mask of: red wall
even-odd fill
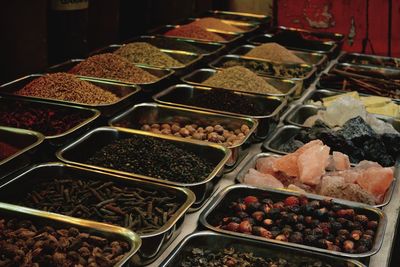
[[[279,0],[274,3],[277,4],[277,21],[278,25],[302,28],[321,31],[338,32],[348,36],[355,35],[346,41],[344,49],[349,51],[362,52],[362,40],[366,38],[366,32],[367,24],[366,20],[367,8],[367,0]],[[389,0],[369,0],[369,20],[369,37],[370,41],[367,46],[365,52],[373,54],[388,55],[389,39],[388,35],[389,25],[388,15],[389,13]],[[392,0],[392,29],[391,56],[400,56],[400,0]]]

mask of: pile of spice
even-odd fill
[[[374,218],[369,217],[361,212],[350,207],[337,204],[330,199],[322,200],[313,200],[303,196],[289,196],[280,201],[267,198],[264,193],[264,196],[259,198],[255,196],[251,195],[246,196],[230,203],[229,208],[223,211],[225,216],[220,220],[216,226],[224,230],[258,236],[279,241],[301,244],[328,250],[349,253],[364,253],[372,249],[379,222]]]
[[[236,66],[221,70],[216,72],[217,73],[201,83],[208,86],[233,90],[249,92],[265,94],[279,94],[283,93],[271,85],[264,79],[251,71],[250,70],[240,66]]]
[[[134,42],[136,43],[131,43],[124,45],[114,52],[114,53],[127,59],[132,63],[144,64],[152,66],[168,68],[179,67],[184,67],[184,65],[178,61],[151,44],[144,42]]]
[[[291,254],[290,260],[278,257],[259,257],[254,255],[253,252],[244,252],[237,250],[233,247],[230,247],[214,251],[208,249],[198,248],[195,247],[183,257],[179,265],[181,267],[194,267],[192,266],[201,267],[219,266],[236,267],[248,267],[252,266],[263,267],[332,267],[328,264],[317,260],[306,262],[303,257],[301,261],[297,261]]]
[[[0,141],[0,161],[1,161],[17,153],[20,149],[16,148],[13,146],[7,143]]]
[[[0,218],[0,260],[1,266],[93,266],[111,267],[116,265],[125,255],[130,249],[129,244],[124,241],[118,240],[112,240],[86,232],[80,231],[76,228],[72,227],[68,228],[55,228],[51,225],[40,225],[29,220],[15,219],[8,220]]]
[[[213,170],[213,164],[191,152],[181,148],[176,145],[171,143],[166,140],[161,140],[156,138],[140,136],[136,137],[116,140],[105,146],[96,152],[85,162],[88,164],[147,176],[160,179],[183,183],[193,183],[200,182],[206,179]]]
[[[264,61],[259,60],[243,59],[234,59],[227,61],[222,64],[222,68],[228,68],[236,66],[241,66],[247,68],[253,72],[258,73],[262,75],[272,76],[280,78],[304,78],[309,72],[308,68],[303,68],[305,67],[299,65],[295,65],[287,66],[281,63],[275,63]]]
[[[201,27],[194,25],[187,24],[189,25],[184,25],[180,26],[168,31],[164,34],[165,36],[180,37],[181,37],[200,40],[207,41],[218,42],[222,42],[226,41],[223,37],[216,33],[211,32]]]
[[[198,26],[202,28],[209,29],[213,29],[221,31],[232,32],[243,32],[243,30],[242,29],[225,22],[223,20],[211,17],[205,17],[197,20],[187,25],[193,25]]]
[[[89,118],[88,114],[84,115],[81,111],[59,106],[45,105],[41,103],[13,100],[7,99],[9,100],[0,100],[0,125],[31,130],[39,132],[46,136],[52,136],[61,134],[78,125]]]
[[[148,190],[138,187],[128,186],[110,181],[106,181],[86,179],[77,179],[63,178],[40,182],[33,185],[26,194],[17,196],[23,200],[13,199],[17,204],[45,211],[59,213],[70,216],[102,222],[120,226],[128,228],[138,233],[146,233],[153,232],[157,230],[167,223],[167,222],[181,206],[176,196],[166,193],[168,192],[157,190]]]
[[[306,62],[284,47],[276,43],[267,43],[256,47],[244,55],[246,56],[255,58],[268,60],[281,63],[295,63],[302,64],[306,63]]]
[[[88,104],[110,104],[119,100],[118,96],[111,92],[80,79],[71,74],[65,73],[55,73],[51,74],[47,74],[32,81],[21,89],[15,92],[15,94],[25,96],[45,98]]]
[[[207,54],[211,52],[212,51],[202,48],[199,44],[198,46],[195,42],[179,40],[175,39],[162,37],[157,37],[159,38],[153,38],[146,40],[149,43],[161,49],[177,50],[190,52],[198,54]]]
[[[207,141],[221,144],[229,147],[235,145],[240,144],[248,134],[250,130],[248,126],[244,124],[239,128],[233,130],[229,130],[218,124],[200,126],[196,124],[181,124],[178,122],[171,122],[169,123],[164,123],[160,124],[156,123],[152,124],[145,124],[141,126],[141,130],[152,132],[158,134],[173,135],[179,137],[189,138],[199,140]]]
[[[261,116],[265,115],[265,109],[262,105],[251,99],[240,94],[235,93],[228,90],[220,89],[212,89],[208,90],[200,90],[196,93],[196,97],[185,100],[182,104],[194,106],[215,110],[225,111],[229,112],[255,116]]]
[[[135,66],[125,58],[120,56],[116,54],[108,53],[93,56],[88,58],[74,67],[69,72],[77,75],[86,76],[109,79],[121,81],[131,83],[149,83],[157,81],[159,78],[147,72],[140,68]]]

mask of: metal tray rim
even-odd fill
[[[378,67],[379,68],[397,69],[399,69],[395,67],[375,65],[371,64],[361,64],[349,63],[345,61],[343,61],[346,56],[364,57],[368,57],[372,58],[388,60],[395,60],[400,62],[400,58],[398,57],[394,57],[382,56],[365,54],[352,52],[347,52],[338,57],[337,63],[346,63],[355,65],[368,66]]]

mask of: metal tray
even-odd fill
[[[243,34],[228,32],[208,29],[207,31],[209,31],[217,34],[221,36],[226,40],[224,41],[213,41],[211,42],[219,43],[227,45],[229,44],[230,45],[239,41],[243,36]],[[149,34],[154,34],[158,36],[160,35],[169,38],[176,38],[193,40],[198,41],[209,42],[209,40],[191,38],[179,36],[169,36],[163,35],[167,32],[175,28],[177,28],[181,26],[179,25],[167,25],[160,27],[150,31]]]
[[[219,145],[188,139],[183,140],[180,138],[173,136],[159,135],[148,132],[138,131],[139,130],[105,127],[101,127],[91,131],[77,140],[71,143],[57,152],[56,155],[61,161],[71,164],[116,174],[132,177],[149,181],[161,183],[173,186],[185,187],[191,189],[196,195],[196,202],[191,206],[191,211],[195,211],[201,207],[211,194],[215,186],[222,174],[224,166],[229,159],[231,153],[229,149]],[[127,137],[133,137],[136,136],[144,136],[153,137],[173,143],[207,159],[216,165],[214,169],[207,178],[200,182],[194,183],[182,183],[164,180],[142,175],[92,165],[84,164],[85,160],[102,147],[107,144],[115,140]]]
[[[29,165],[32,161],[32,157],[40,144],[45,140],[43,135],[37,132],[22,129],[0,126],[0,141],[19,149],[18,152],[0,161],[0,180],[8,175]]]
[[[157,68],[166,69],[170,69],[174,70],[175,75],[179,76],[193,69],[194,65],[195,67],[203,57],[203,55],[191,52],[177,50],[165,49],[160,49],[161,51],[183,64],[185,66],[179,67],[174,67],[156,66],[139,63],[131,63],[137,66],[147,66]],[[99,49],[90,53],[90,57],[97,54],[109,53],[113,53],[125,44],[112,44],[104,48]]]
[[[400,68],[400,58],[388,57],[372,55],[355,53],[346,53],[339,57],[338,62],[341,63],[346,63],[366,66],[364,65],[373,66],[387,68]]]
[[[344,63],[338,63],[333,65],[329,72],[330,73],[335,73],[335,71],[345,71],[348,73],[357,75],[368,78],[369,77],[376,79],[392,81],[393,80],[400,80],[400,67],[399,69],[379,67],[366,65],[359,65]]]
[[[329,42],[322,42],[318,41],[304,40],[300,43],[293,42],[293,40],[287,39],[278,39],[275,35],[271,34],[263,34],[255,36],[249,38],[248,41],[250,44],[257,45],[273,42],[277,43],[291,50],[297,50],[307,52],[316,52],[321,54],[325,54],[331,59],[335,58],[335,53],[337,50],[337,44]]]
[[[39,225],[50,226],[55,228],[74,227],[82,231],[109,239],[116,240],[122,240],[128,243],[131,248],[119,262],[115,266],[121,267],[126,265],[130,257],[137,252],[141,245],[141,240],[137,234],[125,228],[84,220],[77,219],[72,217],[48,213],[15,205],[0,203],[0,218],[7,218],[11,219],[16,218],[18,219],[29,220]]]
[[[87,169],[61,163],[47,163],[34,166],[14,177],[8,182],[0,187],[1,202],[18,203],[18,201],[31,191],[33,184],[40,182],[49,181],[55,178],[82,179],[92,179],[107,182],[111,181],[128,186],[134,186],[139,188],[165,191],[177,197],[181,203],[180,207],[164,226],[155,231],[150,233],[138,234],[142,241],[142,245],[139,251],[132,259],[135,263],[134,265],[139,265],[147,264],[156,259],[170,244],[179,233],[181,229],[180,227],[183,223],[185,219],[185,213],[194,202],[195,198],[194,194],[188,189],[176,187],[125,177]],[[42,213],[49,216],[56,213],[42,211]],[[14,193],[19,191],[18,196]]]
[[[173,75],[174,71],[170,69],[165,69],[147,66],[139,64],[135,66],[140,68],[145,71],[159,78],[159,79],[153,82],[145,83],[139,83],[135,85],[140,85],[141,92],[147,93],[151,93],[151,94],[155,92],[159,89],[169,84],[169,81]],[[50,73],[59,72],[67,72],[79,63],[85,60],[83,59],[72,59],[62,63],[52,66],[46,71]],[[104,81],[114,83],[127,84],[131,86],[135,84],[125,82],[118,80],[109,79],[94,77],[78,76],[83,78],[88,79],[99,81]]]
[[[233,33],[238,33],[246,35],[250,34],[259,29],[259,23],[240,21],[228,19],[219,19],[221,20],[225,23],[239,28],[243,30],[239,31],[233,31]],[[187,18],[183,20],[178,22],[177,24],[182,25],[188,24],[200,19],[202,18],[200,17],[196,18]],[[213,28],[209,28],[210,30],[214,30]],[[219,29],[214,29],[217,30]]]
[[[10,97],[0,97],[0,105],[5,105],[10,111],[11,114],[13,110],[13,106],[15,102],[23,102],[32,107],[44,108],[48,108],[52,110],[56,110],[61,108],[69,111],[69,113],[81,114],[86,118],[82,120],[82,122],[69,129],[63,133],[56,135],[44,135],[44,139],[51,144],[57,146],[61,145],[75,136],[86,129],[100,116],[100,112],[98,110],[85,108],[83,107],[68,105],[52,103],[42,101],[30,100],[20,98]],[[0,120],[0,125],[8,126],[10,125],[4,125]]]
[[[224,55],[209,64],[210,67],[218,69],[223,69],[226,62],[231,61],[236,62],[237,65],[245,67],[258,74],[262,76],[283,79],[294,80],[292,81],[302,82],[304,88],[307,88],[314,80],[316,76],[316,67],[311,65],[303,64],[295,64],[277,63],[272,61],[257,59],[252,59],[243,57],[236,55]],[[280,71],[275,69],[279,67],[289,72],[295,71],[296,68],[301,70],[305,74],[300,77],[293,76],[289,76],[286,74],[281,74],[277,72]]]
[[[233,129],[238,128],[245,123],[250,129],[249,134],[238,144],[231,146],[227,146],[231,151],[231,158],[226,162],[225,171],[233,169],[247,153],[247,149],[251,143],[252,135],[259,123],[254,119],[242,117],[236,117],[208,112],[200,111],[189,109],[168,106],[155,103],[144,103],[136,105],[119,115],[109,120],[109,126],[141,130],[141,125],[146,124],[179,122],[185,124],[214,125],[218,124]]]
[[[300,96],[302,92],[302,84],[292,80],[288,80],[278,79],[274,78],[262,77],[264,79],[270,84],[282,92],[281,94],[264,94],[267,95],[282,97],[286,97],[290,99],[295,98]],[[202,86],[208,86],[203,84],[203,82],[216,74],[218,70],[206,68],[195,70],[195,71],[181,78],[183,82],[193,85]]]
[[[250,100],[259,106],[265,108],[265,114],[261,116],[228,112],[223,110],[223,106],[220,110],[213,110],[197,106],[193,106],[186,104],[187,100],[201,95],[204,90],[214,90],[209,87],[194,86],[182,84],[177,84],[179,85],[172,86],[161,92],[153,96],[153,99],[157,102],[161,104],[177,106],[191,109],[195,109],[224,114],[236,117],[238,116],[243,117],[249,117],[258,121],[258,126],[255,132],[255,137],[259,140],[265,139],[273,128],[274,129],[278,122],[281,114],[288,101],[284,99],[276,97],[239,92],[233,91],[234,93]]]
[[[354,202],[336,199],[333,199],[333,202],[353,209],[371,218],[375,218],[379,223],[372,249],[369,252],[353,254],[349,253],[332,251],[315,247],[293,243],[279,241],[272,239],[268,239],[261,237],[223,230],[213,226],[217,223],[228,209],[230,202],[235,201],[239,198],[247,195],[260,196],[267,194],[274,202],[279,201],[289,196],[297,196],[304,195],[313,200],[320,200],[327,199],[327,197],[311,194],[299,194],[299,193],[287,190],[269,189],[259,189],[254,187],[242,185],[234,185],[228,187],[223,190],[215,197],[212,200],[204,210],[200,216],[200,221],[202,225],[208,229],[219,233],[223,233],[248,239],[257,240],[268,243],[272,243],[284,245],[290,247],[324,253],[339,256],[351,258],[362,258],[371,256],[377,253],[381,246],[383,241],[385,229],[387,221],[386,215],[379,209],[366,205],[361,204]]]
[[[235,180],[239,183],[244,184],[243,180],[245,176],[248,172],[250,168],[255,168],[257,160],[260,158],[268,157],[272,156],[273,157],[281,157],[281,155],[279,155],[272,153],[259,153],[248,159],[247,161],[242,168],[238,173]],[[400,169],[399,169],[396,174],[392,183],[385,195],[385,197],[382,203],[380,204],[372,205],[377,208],[381,208],[387,205],[390,201],[392,197],[395,185],[396,185],[398,179],[400,179]],[[291,190],[287,189],[285,189],[289,191]],[[364,204],[362,203],[360,202],[360,204]],[[326,197],[328,196],[323,196]]]
[[[246,22],[257,24],[260,24],[260,28],[269,28],[269,27],[271,23],[271,17],[266,15],[257,14],[240,12],[227,11],[219,10],[210,10],[203,16],[209,16],[222,19],[232,20]]]
[[[296,248],[282,246],[278,244],[266,243],[258,240],[248,239],[207,231],[203,231],[190,234],[184,238],[161,265],[161,267],[171,267],[180,266],[184,257],[188,255],[195,248],[210,250],[215,253],[229,247],[233,247],[237,252],[251,252],[255,257],[270,258],[268,257],[275,258],[277,257],[285,259],[292,263],[305,264],[310,267],[314,262],[319,261],[334,267],[365,267],[365,265],[357,261],[328,255],[325,255]]]
[[[86,77],[79,77],[79,79],[89,82],[108,91],[115,93],[120,98],[116,102],[108,104],[87,104],[76,102],[59,100],[55,99],[47,98],[43,98],[32,96],[19,96],[14,93],[25,86],[25,85],[39,77],[44,76],[44,74],[31,74],[2,85],[0,87],[0,95],[13,96],[17,98],[21,98],[35,100],[42,100],[56,103],[73,105],[87,108],[96,109],[100,111],[102,115],[106,117],[110,117],[130,103],[135,102],[135,99],[138,92],[140,92],[140,88],[134,85],[125,84],[102,80],[94,79]]]
[[[306,64],[314,66],[319,70],[317,71],[321,71],[326,68],[326,67],[328,63],[328,58],[326,55],[314,52],[310,53],[311,52],[305,52],[301,51],[291,50],[290,52],[292,53],[306,62]],[[244,58],[254,59],[258,59],[250,56],[246,56],[246,54],[256,47],[258,47],[254,45],[243,45],[231,50],[229,54],[238,55]]]
[[[303,127],[296,126],[292,125],[284,125],[275,129],[275,130],[263,144],[263,149],[279,154],[287,154],[289,153],[279,150],[279,146],[282,144],[287,142],[303,128]]]

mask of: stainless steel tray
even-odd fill
[[[182,188],[146,181],[110,174],[104,172],[91,170],[61,163],[44,163],[46,164],[35,165],[22,173],[14,177],[8,182],[0,187],[1,202],[16,203],[27,194],[35,183],[49,181],[55,178],[82,179],[87,179],[100,180],[106,182],[112,181],[118,184],[122,184],[128,186],[133,186],[144,189],[165,191],[177,197],[181,203],[180,207],[170,219],[159,229],[150,233],[138,233],[142,241],[142,245],[140,249],[133,259],[136,265],[143,265],[155,260],[170,244],[179,233],[181,229],[180,227],[183,223],[185,219],[185,214],[189,208],[195,201],[195,195],[188,189]],[[56,213],[42,211],[42,213],[51,216]],[[18,196],[14,193],[18,191]]]
[[[242,34],[229,32],[214,30],[210,30],[210,29],[206,31],[209,31],[215,33],[221,36],[226,40],[224,41],[211,41],[214,42],[219,43],[227,45],[229,44],[230,45],[239,41],[243,36]],[[177,28],[181,26],[179,25],[166,25],[161,27],[160,27],[150,31],[150,34],[160,35],[169,38],[171,37],[174,38],[186,39],[199,41],[208,42],[209,40],[191,38],[179,36],[169,36],[163,35],[167,32],[175,28]]]
[[[163,105],[155,103],[144,103],[136,105],[119,115],[109,120],[109,125],[115,127],[119,127],[131,129],[140,130],[143,124],[152,124],[156,123],[160,124],[164,123],[179,122],[183,124],[214,125],[218,124],[231,129],[241,128],[239,127],[244,124],[250,128],[249,134],[238,144],[231,146],[227,146],[231,151],[231,158],[226,162],[225,170],[232,170],[247,153],[247,149],[251,141],[253,132],[255,131],[258,125],[257,120],[243,117],[236,117],[214,113],[182,108]]]
[[[289,39],[279,39],[273,34],[262,34],[251,37],[247,40],[250,44],[257,45],[273,42],[277,43],[291,50],[296,50],[308,52],[316,52],[321,54],[325,54],[331,59],[335,57],[335,53],[338,49],[337,44],[330,42],[324,42],[307,40],[303,40],[302,43],[296,43]]]
[[[0,161],[0,179],[29,165],[32,161],[32,157],[40,144],[45,140],[43,135],[37,132],[22,129],[0,126],[0,141],[13,146],[13,147],[18,148],[18,152],[12,155],[10,155],[6,158]]]
[[[286,80],[273,78],[263,77],[267,82],[282,92],[281,94],[264,94],[267,95],[282,97],[295,98],[300,96],[302,92],[302,84],[291,80]],[[201,86],[207,86],[203,84],[203,82],[216,74],[218,70],[206,68],[202,68],[194,71],[181,78],[182,81],[189,84]]]
[[[370,77],[376,79],[393,81],[394,80],[400,80],[400,68],[396,69],[365,65],[359,65],[344,63],[338,63],[333,65],[329,71],[329,73],[335,73],[336,70],[341,71],[345,71],[352,74],[363,76],[367,78]]]
[[[303,60],[306,64],[314,66],[319,70],[317,71],[321,71],[326,68],[326,67],[328,63],[328,58],[326,55],[315,52],[305,52],[301,51],[291,50],[291,54],[292,53]],[[242,57],[252,59],[257,59],[250,56],[246,56],[246,54],[256,47],[255,45],[242,45],[230,51],[230,54],[242,56]]]
[[[82,122],[69,129],[63,133],[56,135],[44,135],[44,139],[51,144],[57,146],[61,145],[73,137],[87,129],[93,122],[95,120],[100,116],[100,112],[98,110],[85,108],[83,107],[53,103],[12,97],[0,97],[0,105],[5,105],[9,109],[11,114],[13,111],[13,105],[17,102],[22,102],[32,107],[44,108],[48,108],[52,110],[56,110],[61,108],[69,111],[67,112],[78,114],[84,114],[81,116],[85,117]],[[0,125],[11,127],[11,125],[6,125],[0,120]]]
[[[203,55],[191,52],[177,50],[167,49],[160,49],[161,51],[183,64],[185,66],[179,67],[173,67],[157,66],[149,65],[138,63],[131,63],[140,66],[148,66],[153,68],[170,69],[174,70],[174,73],[179,76],[192,70],[199,62],[203,57]],[[125,44],[113,44],[103,48],[102,48],[92,52],[90,55],[91,56],[98,54],[107,53],[113,53]]]
[[[169,81],[173,75],[174,71],[170,69],[165,69],[147,66],[139,64],[135,66],[140,68],[145,71],[159,78],[156,81],[147,83],[138,83],[142,92],[147,93],[153,93],[164,86],[169,83]],[[72,59],[62,63],[52,66],[46,71],[50,73],[59,72],[67,72],[79,63],[85,60],[83,59]],[[134,84],[125,82],[118,80],[109,79],[94,77],[78,76],[83,78],[92,80],[109,82],[113,83],[126,84],[130,86],[136,85]]]
[[[42,100],[56,103],[65,104],[76,105],[87,108],[96,109],[100,111],[102,115],[106,117],[110,117],[130,103],[134,102],[136,97],[137,93],[140,92],[140,88],[134,85],[131,85],[102,80],[94,79],[86,77],[78,77],[82,80],[89,82],[106,90],[115,93],[119,98],[116,102],[108,104],[87,104],[76,102],[59,100],[55,99],[45,98],[41,98],[33,96],[19,96],[14,93],[22,88],[27,84],[35,79],[44,75],[45,74],[32,74],[18,79],[0,86],[0,95],[13,96],[17,98],[22,98],[34,100]]]
[[[60,150],[55,154],[59,159],[67,163],[79,166],[131,177],[164,184],[189,188],[196,194],[196,201],[190,210],[193,211],[201,207],[214,190],[214,186],[222,174],[224,166],[229,159],[231,153],[229,149],[219,145],[210,143],[187,139],[183,140],[174,136],[158,135],[152,133],[129,129],[106,127],[102,127],[93,130]],[[209,174],[207,178],[200,182],[194,183],[182,183],[164,180],[142,175],[92,165],[84,164],[85,160],[91,156],[94,152],[98,150],[103,146],[115,140],[127,137],[133,137],[136,136],[143,136],[154,137],[158,139],[165,140],[178,145],[196,154],[205,158],[216,165],[213,171]]]
[[[161,265],[161,267],[173,267],[180,266],[184,257],[190,254],[194,248],[199,248],[217,253],[217,251],[223,251],[223,249],[233,247],[238,252],[251,252],[255,257],[270,258],[274,258],[278,257],[286,260],[291,263],[306,264],[310,266],[317,261],[336,267],[365,267],[365,265],[360,262],[351,259],[341,258],[334,256],[319,254],[321,253],[311,252],[297,248],[287,247],[277,244],[267,243],[257,240],[241,238],[209,231],[202,231],[193,233],[185,237],[164,261]]]
[[[316,76],[316,67],[311,65],[303,64],[292,64],[278,63],[271,61],[256,59],[252,59],[243,57],[236,55],[224,55],[209,64],[210,67],[218,69],[223,69],[225,63],[231,61],[240,66],[245,67],[258,74],[262,76],[283,79],[294,80],[292,81],[302,82],[304,88],[307,88],[314,80]],[[298,69],[304,73],[299,77],[295,72],[293,75],[285,73],[277,73],[280,71],[275,68],[282,69],[289,73],[294,72]]]
[[[276,97],[238,92],[234,92],[234,93],[250,100],[254,103],[265,109],[265,114],[261,116],[228,112],[223,110],[223,106],[220,110],[213,110],[197,106],[193,106],[186,104],[188,99],[194,98],[202,94],[203,90],[214,90],[208,87],[193,86],[181,84],[172,86],[161,92],[153,96],[153,99],[160,104],[178,106],[191,109],[198,109],[211,112],[215,112],[232,116],[249,117],[258,120],[258,126],[255,132],[255,137],[259,140],[265,139],[273,128],[276,126],[280,116],[287,103],[287,100]]]
[[[372,55],[367,54],[351,53],[346,53],[339,57],[338,62],[341,63],[346,63],[358,65],[363,65],[363,66],[367,65],[386,68],[400,68],[400,58],[388,57]]]
[[[115,266],[121,267],[125,265],[132,256],[137,252],[141,245],[141,240],[137,234],[125,228],[95,222],[91,221],[83,220],[61,215],[48,213],[15,205],[0,203],[0,218],[4,218],[29,220],[38,225],[49,226],[56,228],[74,227],[82,231],[109,239],[116,240],[122,240],[128,243],[131,248],[119,262]]]
[[[250,168],[255,168],[257,160],[260,158],[268,157],[272,156],[273,157],[281,157],[281,155],[279,155],[272,153],[259,153],[248,159],[244,166],[242,168],[238,173],[235,180],[239,183],[244,184],[243,180],[245,176],[248,172]],[[391,199],[393,194],[394,188],[396,185],[398,179],[400,179],[400,167],[395,174],[394,180],[386,193],[384,199],[382,203],[374,205],[374,207],[379,208],[381,208],[385,206],[389,203]]]
[[[282,144],[287,142],[300,131],[303,127],[296,126],[292,125],[284,125],[275,129],[275,130],[263,144],[263,148],[268,151],[272,151],[273,153],[282,154],[287,154],[289,153],[279,150],[279,146]]]
[[[312,200],[322,200],[327,198],[322,196],[311,194],[300,194],[289,190],[267,189],[259,189],[254,187],[242,185],[234,185],[228,187],[223,190],[215,197],[212,200],[204,210],[200,216],[200,221],[203,226],[210,230],[220,233],[222,233],[249,239],[262,241],[266,243],[273,243],[295,248],[302,249],[339,256],[351,258],[362,258],[371,256],[377,253],[382,244],[387,221],[386,215],[380,210],[370,206],[348,201],[336,199],[333,199],[333,202],[347,207],[350,207],[364,215],[374,218],[379,222],[372,248],[370,251],[363,253],[349,253],[332,251],[315,247],[308,246],[294,243],[278,241],[273,239],[268,239],[261,237],[219,229],[213,225],[217,224],[224,215],[228,209],[230,202],[235,201],[239,198],[249,195],[258,196],[262,196],[266,194],[274,201],[280,201],[286,197],[294,195],[295,196],[305,195]]]

